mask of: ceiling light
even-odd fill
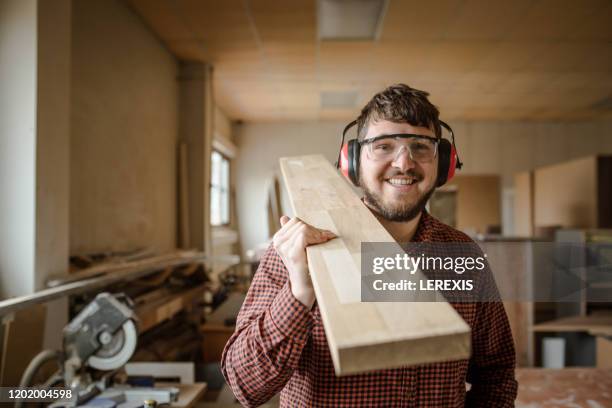
[[[387,0],[318,0],[318,35],[320,40],[373,40],[377,39],[382,27],[382,22],[387,4]]]

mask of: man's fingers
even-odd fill
[[[309,245],[321,243],[337,237],[337,235],[331,231],[314,227],[302,221],[297,216],[290,219],[286,216],[282,216],[281,219],[282,227],[275,236],[275,243],[280,244],[283,242],[296,242],[296,237],[302,237],[300,246],[305,247]]]
[[[312,229],[307,232],[305,238],[306,245],[309,245],[322,243],[336,237],[336,235],[330,231],[316,229]]]
[[[284,215],[282,216],[281,216],[280,220],[281,226],[284,226],[288,221],[289,223],[290,219],[288,216]]]
[[[337,236],[334,232],[327,230],[322,230],[324,234],[330,238],[330,239],[332,238],[336,238]]]

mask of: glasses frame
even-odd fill
[[[377,141],[385,139],[415,139],[413,138],[430,140],[434,143],[435,149],[433,159],[437,158],[438,152],[438,145],[440,141],[440,138],[424,135],[404,133],[398,134],[387,134],[376,136],[375,137],[358,141],[360,148],[371,144]],[[411,160],[414,160],[410,148],[407,148],[410,156]],[[393,159],[396,160],[397,156]]]

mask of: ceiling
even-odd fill
[[[214,88],[217,103],[232,120],[259,121],[345,119],[355,117],[360,107],[376,92],[393,83],[402,82],[431,93],[431,99],[440,109],[444,118],[474,120],[534,120],[565,119],[570,120],[612,116],[612,2],[608,0],[553,0],[533,1],[447,0],[413,1],[389,0],[378,41],[318,41],[317,36],[317,1],[310,0],[126,0],[177,57],[182,59],[208,61],[214,65]],[[355,107],[321,106],[321,95],[345,91],[349,96],[357,94]]]

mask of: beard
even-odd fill
[[[413,220],[416,217],[424,210],[427,203],[431,197],[435,189],[435,185],[428,191],[418,198],[416,202],[412,204],[403,202],[396,205],[391,205],[385,204],[381,196],[374,192],[365,184],[360,181],[360,187],[363,188],[365,201],[369,206],[377,212],[384,218],[389,221],[398,222],[405,222]]]

